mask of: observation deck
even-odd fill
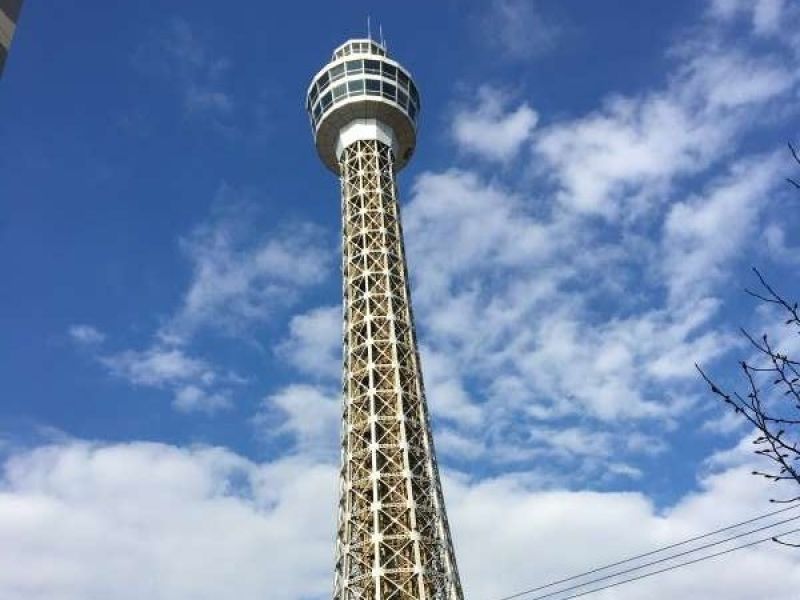
[[[420,109],[419,95],[410,73],[397,62],[389,58],[386,47],[370,39],[352,39],[338,47],[333,53],[331,61],[315,75],[307,91],[306,106],[319,155],[326,166],[339,175],[339,157],[346,146],[359,139],[379,139],[393,148],[395,170],[402,169],[411,157],[415,149],[417,119]]]

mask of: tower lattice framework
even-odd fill
[[[402,600],[421,599],[462,600],[462,595],[444,506],[428,415],[413,322],[391,147],[377,140],[359,140],[345,148],[340,158],[343,222],[344,326],[344,401],[335,594],[336,600]]]
[[[307,90],[306,105],[318,153],[325,166],[341,178],[343,231],[344,360],[340,487],[337,538],[334,600],[463,600],[436,460],[415,335],[395,178],[396,172],[406,166],[415,149],[420,96],[410,71],[388,55],[385,45],[368,38],[349,40],[334,50],[331,60],[315,74]]]

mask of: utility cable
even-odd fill
[[[578,579],[628,563],[716,535],[720,533],[762,520],[771,516],[798,509],[800,505],[795,505],[774,511],[706,533],[641,554],[596,568],[579,574],[500,598],[496,600],[511,600],[564,583]],[[786,520],[775,522],[770,525],[743,533],[712,544],[706,545],[631,569],[598,579],[600,580],[622,574],[674,558],[742,537],[800,518],[800,515]],[[550,595],[568,590],[574,588],[566,588]],[[574,587],[580,587],[587,584],[582,584]]]
[[[691,560],[627,579],[565,597],[558,600],[570,600],[622,585],[628,583],[643,579],[670,571],[707,560],[736,551],[757,545],[771,540],[776,537],[780,537],[800,532],[800,528],[798,528],[781,533],[776,536],[771,536],[757,540],[722,551]],[[530,600],[537,600],[535,598]]]
[[[529,599],[530,600],[539,600],[547,598],[606,580],[622,575],[641,570],[647,567],[673,560],[680,557],[695,553],[701,550],[720,545],[736,539],[750,535],[795,520],[800,519],[800,514],[781,521],[729,537],[722,540],[710,543],[704,545],[659,559],[645,563],[641,565],[613,573],[587,581],[583,583],[575,585]],[[521,593],[525,595],[532,593],[529,591]]]

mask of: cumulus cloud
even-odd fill
[[[770,258],[776,261],[791,264],[795,264],[800,263],[800,248],[790,244],[787,240],[786,228],[784,224],[773,222],[766,226],[762,234],[762,240]]]
[[[415,179],[404,215],[416,313],[424,351],[424,368],[430,371],[429,402],[443,432],[442,450],[449,461],[480,460],[502,471],[545,456],[554,473],[570,465],[577,478],[636,477],[641,470],[642,447],[631,447],[623,441],[637,435],[648,440],[645,448],[668,448],[672,430],[696,409],[700,397],[693,362],[710,363],[739,342],[720,325],[726,310],[721,290],[732,267],[764,236],[773,251],[786,246],[778,229],[764,227],[780,178],[780,156],[743,152],[741,144],[760,118],[766,118],[797,90],[798,77],[775,46],[736,43],[723,19],[707,21],[668,50],[672,67],[662,84],[635,94],[609,96],[601,107],[585,114],[558,119],[533,131],[533,123],[506,145],[489,139],[517,112],[507,98],[484,91],[480,107],[455,114],[450,131],[466,150],[497,160],[516,155],[529,138],[536,164],[522,184],[501,174],[490,177],[462,169],[423,173]],[[599,449],[591,459],[580,450],[591,447]]]
[[[671,296],[678,302],[684,302],[690,297],[704,294],[724,276],[726,264],[746,245],[747,237],[757,238],[757,223],[762,211],[769,205],[771,189],[779,182],[782,163],[780,155],[753,157],[732,165],[729,173],[719,180],[712,182],[704,192],[671,206],[664,224],[663,252],[665,256],[664,267]]]
[[[297,451],[321,457],[338,458],[337,452],[342,408],[340,392],[305,384],[293,384],[280,389],[264,399],[259,411],[254,418],[254,423],[261,435],[268,439],[287,434],[293,438],[291,445],[286,446]]]
[[[461,149],[492,161],[504,162],[514,157],[529,138],[538,120],[538,114],[525,102],[513,109],[509,108],[510,100],[505,94],[487,87],[481,87],[476,94],[477,106],[465,106],[456,112],[452,122],[452,136]]]
[[[158,386],[188,380],[198,380],[207,383],[213,382],[216,376],[212,367],[204,361],[187,355],[184,351],[178,348],[160,347],[156,346],[143,351],[137,351],[129,350],[103,358],[103,362],[110,368],[115,375],[122,377],[137,385]]]
[[[437,352],[427,347],[423,347],[421,351],[426,393],[429,402],[434,401],[437,416],[441,417],[468,427],[477,425],[481,422],[482,412],[467,390],[464,382],[460,376],[458,366],[449,356]]]
[[[593,291],[607,297],[612,291],[627,295],[626,288],[617,289],[616,275],[628,268],[629,252],[602,243],[590,227],[569,217],[537,218],[521,196],[465,173],[453,171],[441,174],[425,174],[418,180],[405,215],[417,301],[424,339],[432,356],[448,355],[450,379],[457,373],[471,377],[471,384],[483,382],[489,399],[480,410],[500,410],[513,422],[521,409],[532,418],[548,418],[578,412],[606,420],[668,415],[682,404],[663,392],[651,397],[655,385],[694,378],[690,358],[707,359],[718,353],[726,338],[701,329],[717,313],[718,303],[709,299],[674,309],[652,309],[624,317],[610,313],[605,318],[585,312]],[[574,254],[582,243],[593,249],[591,253]],[[584,294],[575,293],[574,281],[582,283]],[[440,401],[432,394],[434,406]]]
[[[658,509],[642,494],[554,490],[538,490],[511,476],[471,484],[462,480],[449,480],[447,485],[450,518],[455,530],[455,542],[468,594],[473,597],[497,597],[586,571],[590,568],[669,544],[766,511],[766,487],[755,485],[746,462],[738,460],[724,468],[710,472],[699,481],[699,489],[666,508]],[[681,597],[748,599],[755,597],[793,598],[798,557],[770,543],[726,556],[725,566],[711,561],[614,589],[607,597],[619,600],[646,598],[652,600]],[[545,547],[549,550],[544,554],[536,550]]]
[[[187,354],[184,348],[162,344],[156,344],[144,350],[125,350],[115,354],[99,355],[98,359],[115,376],[125,380],[133,385],[171,390],[173,394],[173,405],[178,411],[186,413],[199,412],[210,414],[233,406],[229,391],[224,385],[239,382],[235,376],[221,374],[218,369],[207,361]]]
[[[613,219],[636,217],[649,210],[655,200],[664,200],[680,178],[701,171],[728,154],[731,143],[756,123],[773,100],[785,97],[797,85],[798,75],[787,68],[782,58],[773,54],[751,54],[731,46],[687,42],[678,52],[679,62],[665,89],[633,96],[614,96],[607,99],[603,108],[580,118],[555,123],[541,130],[533,145],[543,172],[551,173],[557,183],[556,197],[565,207],[578,212],[600,215]]]
[[[203,412],[211,414],[219,410],[232,407],[232,400],[227,390],[222,392],[211,392],[196,385],[189,384],[176,389],[173,404],[178,411],[187,413],[196,412]]]
[[[332,548],[335,469],[294,457],[259,465],[227,450],[211,448],[183,449],[160,444],[135,443],[107,445],[73,442],[14,455],[6,462],[0,489],[0,562],[16,567],[0,571],[0,595],[7,600],[113,598],[124,600],[144,597],[208,599],[223,597],[291,599],[321,595],[329,590]]]
[[[286,306],[296,299],[299,290],[320,282],[328,274],[329,253],[320,243],[321,233],[310,223],[298,224],[290,230],[273,232],[267,236],[253,232],[248,219],[254,217],[253,206],[247,194],[223,184],[217,194],[215,204],[218,208],[213,216],[181,240],[181,248],[191,264],[192,278],[179,309],[163,332],[168,335],[189,335],[202,326],[238,333],[252,325],[263,321],[275,307]]]
[[[340,306],[327,306],[313,308],[307,312],[295,315],[289,321],[289,336],[277,346],[277,353],[302,373],[321,379],[337,378],[341,376],[342,366],[342,310]]]
[[[720,314],[721,301],[706,295],[678,304],[660,303],[658,288],[646,285],[646,272],[662,263],[657,240],[632,233],[621,239],[595,221],[566,212],[542,210],[538,199],[465,171],[453,170],[442,173],[424,173],[417,179],[404,215],[412,277],[412,291],[421,338],[428,400],[441,433],[437,443],[449,464],[464,465],[474,460],[503,472],[530,463],[540,466],[540,476],[551,480],[566,471],[576,481],[635,477],[641,461],[666,448],[670,430],[694,407],[697,394],[694,361],[708,363],[734,345],[735,338],[710,326]],[[655,435],[648,435],[649,423],[659,423]]]
[[[730,20],[740,15],[745,15],[751,19],[753,29],[757,34],[764,35],[775,33],[784,21],[786,5],[785,0],[711,0],[710,5],[710,13],[713,17],[726,20]]]
[[[278,231],[267,235],[253,232],[252,223],[258,220],[249,195],[223,184],[216,195],[212,215],[181,240],[180,246],[191,265],[191,278],[180,305],[153,335],[151,341],[142,349],[96,351],[95,356],[112,374],[136,386],[144,386],[171,391],[174,409],[184,413],[213,413],[233,407],[234,388],[248,380],[208,358],[199,356],[192,346],[195,336],[200,332],[212,332],[234,337],[248,334],[277,312],[285,309],[297,300],[301,291],[321,282],[328,274],[330,252],[322,246],[318,229],[309,223],[299,223],[290,231]],[[328,331],[319,332],[320,325],[332,324],[330,309],[304,317],[296,317],[292,322],[291,335],[284,346],[286,355],[296,362],[303,360],[313,363],[328,376],[332,370],[316,353],[321,342],[332,358],[335,346],[327,339]],[[99,333],[86,325],[70,328],[70,336],[85,344],[97,342]]]
[[[102,444],[74,440],[12,453],[5,461],[0,487],[0,562],[16,566],[0,571],[0,596],[9,600],[165,597],[192,600],[234,596],[242,600],[320,598],[330,594],[335,511],[336,469],[298,454],[259,464],[223,448],[184,448],[152,443]],[[460,475],[446,476],[445,489],[461,574],[468,597],[497,597],[668,544],[766,511],[766,486],[754,485],[749,466],[739,450],[715,457],[697,489],[668,507],[657,508],[641,493],[570,491],[561,488],[542,490],[535,479],[511,476],[472,481]],[[767,543],[727,556],[724,565],[712,561],[615,589],[614,599],[670,600],[677,597],[791,600],[800,584],[800,558],[791,550]]]

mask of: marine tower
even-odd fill
[[[405,166],[414,152],[420,101],[417,89],[408,71],[389,57],[385,46],[369,39],[353,39],[335,49],[331,61],[315,75],[308,89],[306,104],[318,153],[324,164],[340,178],[343,232],[344,376],[340,482],[334,600],[463,600],[462,592],[446,515],[423,386],[408,283],[408,276],[397,196],[396,173]]]

